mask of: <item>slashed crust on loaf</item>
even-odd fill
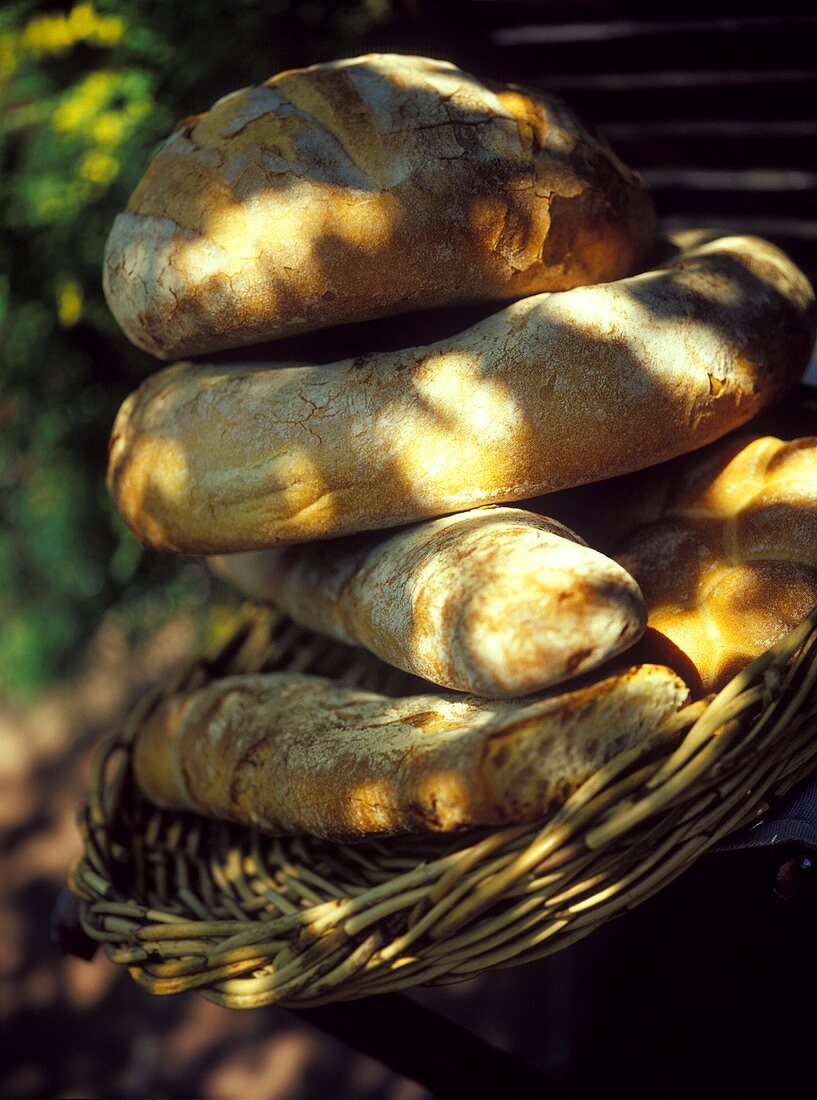
[[[675,666],[697,692],[717,690],[749,662],[781,638],[817,605],[817,436],[784,442],[773,437],[741,437],[707,449],[702,455],[673,464],[670,470],[656,471],[651,493],[641,492],[645,474],[621,484],[615,498],[616,523],[621,525],[631,507],[642,525],[619,542],[614,555],[640,581],[649,611],[649,630],[638,651],[647,659],[659,659]]]
[[[638,586],[625,570],[583,543],[574,533],[552,520],[514,508],[482,508],[393,531],[210,559],[216,571],[253,597],[273,601],[298,622],[349,643],[363,645],[389,663],[439,685],[492,698],[527,694],[589,671],[633,644],[643,631],[647,616]]]
[[[486,85],[447,62],[395,55],[371,55],[288,71],[222,99],[207,114],[183,121],[152,161],[123,214],[116,218],[106,249],[104,284],[109,306],[131,341],[165,359],[254,343],[309,329],[461,302],[502,299],[618,278],[634,270],[655,236],[652,203],[641,176],[631,171],[559,101],[515,86]]]
[[[452,831],[475,826],[522,822],[544,816],[619,751],[639,743],[648,745],[662,719],[681,707],[689,695],[681,680],[667,668],[640,666],[577,690],[526,705],[439,694],[391,699],[316,677],[287,673],[232,677],[163,704],[141,727],[134,749],[135,776],[146,797],[159,805],[253,825],[269,833],[305,833],[342,840],[403,832]]]
[[[706,444],[745,422],[792,385],[806,364],[814,332],[814,295],[805,277],[776,247],[755,238],[730,237],[684,252],[653,272],[612,283],[519,300],[458,335],[428,346],[314,366],[177,364],[149,378],[121,407],[112,435],[107,481],[120,514],[140,539],[154,547],[192,553],[228,553],[391,526],[489,503],[514,501],[646,467]]]

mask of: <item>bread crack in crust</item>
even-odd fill
[[[274,834],[305,833],[342,840],[405,832],[450,832],[475,826],[516,823],[543,817],[618,752],[637,745],[650,750],[661,722],[687,702],[688,692],[680,679],[667,668],[642,665],[567,692],[520,703],[443,694],[390,698],[319,677],[289,673],[229,677],[161,704],[141,726],[134,748],[134,774],[145,795],[156,804],[247,824]]]
[[[176,364],[152,376],[123,404],[114,427],[108,473],[110,489],[120,513],[141,540],[161,549],[218,554],[331,537],[397,525],[487,504],[520,500],[647,467],[711,442],[745,422],[791,387],[807,363],[814,333],[814,297],[807,280],[779,249],[754,237],[729,237],[678,251],[656,270],[610,283],[520,299],[456,335],[419,347],[368,355],[322,365],[261,364],[241,365]],[[723,384],[713,392],[712,375]]]
[[[643,631],[647,615],[636,582],[610,559],[586,546],[573,532],[549,519],[514,508],[482,508],[392,531],[210,559],[216,571],[254,598],[274,602],[299,623],[345,642],[362,645],[396,667],[448,688],[496,698],[527,694],[589,671],[631,646]]]
[[[395,55],[372,55],[285,72],[220,100],[208,113],[182,122],[155,156],[122,215],[116,218],[106,249],[104,284],[110,308],[132,342],[164,359],[251,344],[317,328],[456,303],[498,300],[617,279],[637,268],[653,241],[655,222],[651,200],[641,177],[630,170],[559,101],[513,86],[489,86],[447,62]]]

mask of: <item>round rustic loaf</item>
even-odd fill
[[[452,303],[501,299],[615,279],[633,271],[655,235],[652,204],[641,177],[631,171],[559,101],[516,86],[487,85],[447,62],[395,55],[372,55],[283,73],[220,100],[208,113],[183,121],[153,159],[125,210],[114,222],[105,257],[104,284],[109,305],[126,334],[137,345],[164,359],[270,340],[290,333]]]
[[[634,644],[647,623],[643,598],[634,579],[611,559],[585,545],[577,535],[553,520],[514,508],[489,507],[465,512],[392,531],[226,556],[210,560],[217,572],[255,598],[273,601],[299,623],[351,644],[361,644],[392,665],[444,687],[494,698],[528,694],[587,672]]]
[[[790,387],[806,365],[814,333],[814,296],[807,280],[779,249],[756,238],[730,237],[682,252],[655,271],[607,284],[518,300],[458,335],[425,347],[359,357],[323,366],[177,364],[151,377],[122,405],[112,434],[108,482],[119,512],[140,539],[158,548],[194,553],[227,553],[387,527],[485,504],[514,501],[643,468],[706,444],[745,422]]]
[[[784,442],[769,436],[731,439],[656,473],[648,490],[640,476],[617,486],[614,502],[618,529],[629,517],[639,525],[616,548],[616,558],[640,581],[649,611],[649,630],[639,650],[643,658],[673,665],[698,694],[719,689],[752,660],[784,636],[817,605],[817,436]]]

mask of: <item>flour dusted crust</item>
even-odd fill
[[[617,544],[616,557],[640,581],[649,611],[649,630],[640,650],[645,656],[675,665],[697,691],[718,690],[738,671],[786,634],[817,605],[817,436],[785,442],[769,436],[734,439],[656,473],[649,503],[652,515],[646,517],[640,476],[618,487],[615,506],[618,525],[630,510],[643,524]]]
[[[729,237],[683,252],[655,271],[616,282],[519,300],[458,335],[424,347],[348,359],[325,366],[177,364],[149,378],[123,405],[113,428],[108,484],[120,513],[141,540],[155,547],[193,553],[226,553],[323,538],[400,524],[485,504],[519,500],[649,466],[710,442],[748,420],[795,382],[806,363],[814,333],[814,295],[806,279],[778,248],[755,238]]]
[[[165,703],[142,724],[134,749],[135,778],[147,797],[159,805],[257,826],[270,833],[305,833],[341,840],[403,832],[452,831],[475,826],[521,822],[543,817],[619,751],[637,744],[648,745],[661,721],[684,704],[689,694],[680,679],[664,667],[640,666],[577,690],[546,698],[528,705],[437,694],[392,699],[316,677],[287,673],[233,677]]]
[[[509,298],[614,279],[633,271],[654,236],[654,213],[645,185],[562,102],[515,86],[487,85],[447,62],[395,55],[372,55],[285,72],[220,100],[207,114],[183,121],[156,155],[122,215],[117,216],[107,246],[103,281],[110,308],[132,342],[164,359],[255,343],[310,329],[454,303]]]
[[[313,543],[211,559],[215,569],[253,597],[273,601],[298,622],[349,643],[363,645],[389,663],[444,687],[490,697],[504,697],[531,693],[591,670],[630,646],[642,634],[647,616],[638,586],[625,570],[585,544],[572,532],[554,521],[514,508],[482,508],[393,531],[323,543]]]

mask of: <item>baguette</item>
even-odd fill
[[[183,121],[152,161],[123,214],[116,218],[105,250],[104,287],[111,310],[133,343],[165,359],[256,343],[315,328],[457,303],[497,300],[618,278],[633,271],[653,242],[655,221],[651,200],[641,177],[624,166],[603,140],[590,133],[562,102],[515,86],[486,85],[447,62],[395,55],[372,55],[285,72],[220,100],[207,114]]]
[[[494,698],[528,694],[589,671],[628,647],[643,633],[647,614],[637,584],[620,566],[585,545],[574,533],[554,521],[514,508],[484,508],[422,523],[406,529],[210,559],[216,571],[254,598],[274,602],[301,624],[348,643],[362,645],[391,664],[443,687]]]
[[[117,417],[111,441],[108,484],[119,512],[140,540],[160,549],[217,554],[312,540],[401,524],[485,504],[518,500],[645,467],[706,444],[745,422],[790,387],[805,367],[814,333],[814,295],[805,277],[776,247],[754,238],[732,236],[686,251],[650,273],[608,284],[521,299],[458,335],[425,347],[314,366],[177,364],[151,377],[125,401]]]
[[[164,703],[142,724],[134,746],[134,773],[141,790],[157,805],[251,825],[271,834],[306,833],[341,841],[404,832],[448,832],[476,826],[518,823],[543,817],[619,751],[641,743],[647,748],[660,722],[686,702],[686,687],[668,668],[641,666],[582,688],[522,707],[512,702],[479,700],[463,696],[425,695],[391,699],[317,677],[288,673],[231,677]]]

